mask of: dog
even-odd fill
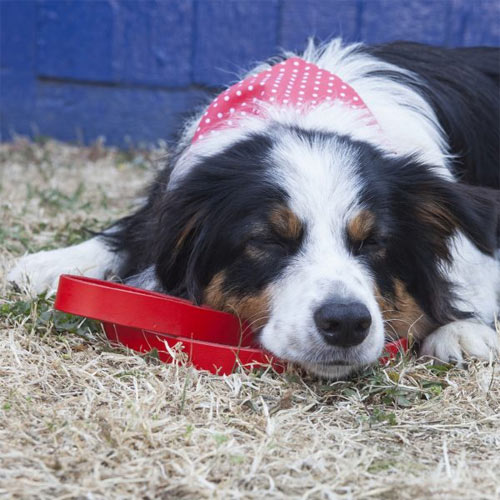
[[[340,379],[379,359],[386,336],[414,338],[422,354],[444,362],[463,363],[467,356],[490,360],[498,356],[498,338],[493,326],[500,296],[499,233],[500,192],[499,49],[488,47],[448,49],[407,42],[396,42],[382,45],[344,44],[338,39],[322,45],[310,41],[302,55],[287,53],[259,65],[186,122],[168,164],[157,177],[139,209],[87,241],[72,247],[25,256],[19,260],[7,278],[38,293],[55,287],[60,273],[76,273],[98,278],[113,277],[131,285],[172,294],[237,315],[253,327],[261,346],[280,358],[291,361],[320,376]]]

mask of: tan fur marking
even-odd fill
[[[301,235],[303,229],[302,224],[296,214],[287,207],[283,205],[274,208],[271,213],[269,219],[273,227],[277,233],[286,238],[294,240],[298,239]]]
[[[431,224],[436,227],[436,229],[446,236],[451,235],[456,228],[457,224],[452,214],[450,213],[442,206],[434,200],[429,200],[431,201],[424,202],[417,208],[422,221]]]
[[[180,250],[189,234],[191,232],[195,225],[197,221],[199,216],[195,215],[189,220],[176,243],[175,248],[175,250]]]
[[[445,259],[449,259],[449,249],[447,240],[454,232],[458,225],[453,215],[435,200],[428,200],[421,203],[417,208],[417,214],[421,221],[425,224],[431,225],[434,229],[430,232],[429,237],[433,236],[432,240],[436,253],[441,257]]]
[[[394,285],[395,295],[393,300],[383,298],[377,288],[376,293],[377,300],[386,324],[385,330],[388,336],[395,337],[406,337],[411,336],[416,339],[422,339],[434,330],[432,323],[420,308],[413,297],[408,292],[405,285],[399,280],[395,280]]]
[[[264,326],[267,322],[269,318],[269,304],[270,300],[268,291],[264,290],[257,295],[251,295],[239,297],[224,292],[223,287],[225,279],[225,273],[223,271],[216,274],[207,287],[204,296],[204,303],[212,308],[231,313],[248,322],[252,329],[258,329]]]
[[[214,276],[204,292],[204,303],[212,308],[221,310],[224,306],[225,298],[223,292],[223,286],[225,279],[225,274],[222,270]]]
[[[249,257],[254,260],[260,260],[264,259],[268,257],[268,254],[264,251],[254,247],[255,246],[247,246],[245,249],[245,254]]]
[[[352,241],[359,242],[364,240],[368,237],[375,226],[375,217],[373,213],[367,210],[361,210],[350,220],[347,226],[347,230],[350,237]]]

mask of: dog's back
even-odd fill
[[[491,187],[496,189],[500,189],[500,48],[490,47],[479,47],[448,49],[407,42],[396,42],[375,47],[370,51],[377,57],[418,75],[422,82],[418,89],[431,103],[442,127],[448,138],[451,153],[455,158],[452,164],[456,174],[462,181],[476,185]],[[408,84],[416,85],[409,79]]]

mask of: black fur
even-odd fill
[[[136,214],[119,222],[117,226],[118,230],[107,237],[118,251],[125,251],[127,259],[120,274],[124,280],[153,264],[164,291],[200,302],[204,289],[215,274],[224,268],[232,294],[248,295],[257,292],[272,280],[286,264],[287,259],[298,247],[297,241],[289,241],[265,229],[272,208],[286,202],[287,194],[276,184],[271,182],[265,172],[269,169],[266,156],[272,142],[264,135],[256,135],[235,145],[215,156],[207,158],[191,171],[179,186],[167,193],[165,189],[165,174],[161,175],[153,188],[147,205]],[[243,254],[247,245],[251,245],[265,255],[266,259],[253,259]]]
[[[449,139],[450,153],[456,156],[453,165],[456,174],[464,183],[500,189],[500,48],[484,47],[448,49],[407,42],[395,42],[368,49],[370,53],[381,59],[412,72],[417,78],[410,76],[402,77],[400,73],[380,72],[381,75],[395,78],[418,90],[431,105]]]
[[[451,306],[455,291],[443,274],[442,263],[450,260],[449,243],[458,230],[464,232],[481,251],[491,255],[499,246],[500,188],[499,84],[498,49],[441,49],[409,43],[395,43],[369,49],[377,57],[412,71],[418,78],[384,71],[383,76],[398,79],[417,89],[434,109],[449,139],[450,153],[457,156],[452,165],[462,182],[454,183],[437,176],[430,165],[423,165],[413,158],[393,159],[367,144],[331,134],[291,129],[305,140],[327,142],[333,137],[349,146],[358,159],[359,172],[364,184],[363,201],[376,216],[376,230],[361,250],[353,247],[352,251],[373,270],[380,290],[387,297],[393,296],[395,279],[403,282],[420,307],[437,326],[468,315],[470,311],[457,311]],[[201,302],[205,288],[216,273],[222,270],[226,273],[225,286],[231,289],[231,293],[245,295],[256,293],[278,276],[288,261],[300,248],[301,240],[287,241],[268,230],[263,230],[273,206],[287,203],[287,193],[266,174],[269,169],[267,154],[272,146],[272,137],[264,135],[255,135],[203,161],[190,171],[177,187],[167,191],[170,170],[166,167],[151,188],[146,205],[134,214],[120,221],[102,236],[125,257],[120,276],[124,281],[153,265],[164,291]],[[259,250],[266,258],[254,259],[244,252],[249,245]]]
[[[437,326],[469,315],[469,311],[457,311],[451,306],[454,290],[443,274],[442,262],[450,262],[450,240],[459,230],[468,236],[483,252],[492,255],[496,247],[498,201],[486,196],[484,190],[447,181],[434,173],[431,167],[411,158],[388,159],[366,144],[357,143],[356,147],[360,153],[359,168],[365,181],[363,195],[366,205],[376,214],[377,230],[371,237],[371,244],[363,248],[361,253],[367,260],[374,271],[379,288],[384,296],[392,297],[394,293],[394,283],[396,279],[402,282],[421,308]]]

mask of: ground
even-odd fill
[[[160,364],[153,356],[142,356],[108,345],[98,324],[53,312],[51,297],[32,298],[7,286],[4,275],[15,258],[26,252],[72,244],[86,237],[83,227],[96,230],[128,211],[141,187],[161,162],[165,150],[146,153],[113,151],[98,144],[91,147],[75,147],[44,140],[32,143],[22,139],[0,146],[0,498],[250,498],[372,498],[417,499],[440,498],[491,499],[500,497],[500,377],[495,366],[471,363],[467,370],[431,366],[407,357],[388,366],[371,368],[355,379],[344,382],[325,382],[290,370],[282,376],[269,371],[256,374],[236,373],[225,378],[197,371],[188,366]]]

